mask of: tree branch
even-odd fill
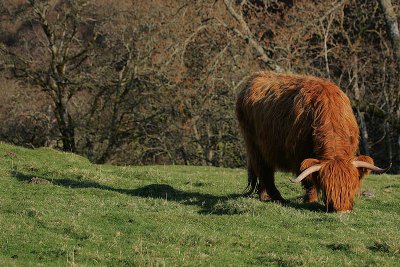
[[[270,69],[278,72],[282,72],[282,68],[273,60],[267,55],[263,47],[253,38],[253,34],[247,24],[243,17],[242,13],[242,7],[244,2],[241,3],[240,8],[240,14],[236,12],[230,0],[224,0],[224,3],[228,11],[231,15],[239,24],[242,30],[242,31],[238,30],[237,28],[233,28],[229,27],[224,23],[221,24],[228,29],[232,30],[239,36],[244,40],[249,42],[250,45],[256,50],[259,55],[259,59],[266,63]]]

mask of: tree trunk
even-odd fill
[[[360,123],[360,134],[361,140],[360,145],[361,154],[366,155],[370,155],[369,143],[368,142],[368,133],[367,128],[364,117],[364,113],[357,109],[358,118]]]
[[[364,113],[365,112],[361,112],[359,107],[357,107],[357,116],[359,124],[360,132],[360,149],[361,154],[367,155],[371,155],[370,154],[368,135],[367,126],[365,122]],[[360,89],[359,82],[359,78],[358,74],[359,70],[358,65],[358,59],[357,54],[354,54],[353,59],[353,76],[354,80],[353,89],[356,101],[358,102],[363,98],[365,93],[364,88],[362,85]]]
[[[76,151],[75,146],[75,128],[73,124],[72,119],[67,109],[63,104],[59,102],[60,103],[56,103],[56,110],[55,112],[58,124],[58,127],[60,132],[63,145],[63,151],[74,152]]]
[[[97,164],[102,164],[106,163],[109,158],[110,158],[111,154],[112,151],[116,142],[116,137],[114,132],[110,132],[107,139],[108,141],[107,146],[103,153],[102,154],[96,161]],[[114,130],[109,130],[112,131]]]
[[[397,61],[398,71],[400,71],[400,37],[399,28],[397,20],[397,16],[392,5],[391,0],[381,0],[379,1],[385,16],[385,20],[388,28],[389,33],[393,46],[394,53]]]
[[[119,102],[115,102],[113,107],[113,111],[110,125],[107,130],[108,131],[107,135],[107,139],[108,143],[106,148],[96,162],[96,163],[101,164],[103,164],[107,162],[107,161],[110,157],[112,152],[115,147],[117,140],[117,135],[116,137],[117,132],[118,106]]]
[[[400,70],[400,35],[396,12],[394,10],[391,0],[379,0],[382,10],[385,16],[385,20],[387,25],[388,31],[390,36],[397,65],[397,70],[399,74]],[[399,121],[400,119],[400,75],[396,75],[398,76],[397,81],[397,96],[395,96],[397,100],[396,115],[396,120]],[[389,146],[390,160],[392,160],[392,148],[390,143]],[[400,154],[400,142],[398,148],[398,154]],[[393,170],[396,171],[398,170]],[[400,136],[399,139],[400,140]]]

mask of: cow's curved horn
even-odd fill
[[[321,165],[316,165],[312,166],[303,171],[296,179],[289,179],[294,183],[298,183],[300,182],[309,175],[320,170],[321,169]]]
[[[362,161],[353,161],[352,164],[358,168],[366,168],[371,170],[377,173],[384,173],[388,171],[391,168],[392,164],[391,162],[388,168],[382,169],[372,164]]]

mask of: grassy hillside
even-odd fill
[[[354,211],[349,214],[326,214],[322,205],[305,205],[301,203],[302,188],[287,181],[289,174],[280,174],[277,178],[279,188],[291,204],[287,207],[272,203],[261,203],[255,198],[243,198],[238,195],[245,187],[245,170],[204,167],[170,166],[121,167],[90,164],[87,160],[76,155],[64,153],[45,148],[32,150],[0,144],[0,266],[92,266],[97,265],[118,266],[157,265],[178,266],[240,266],[259,265],[292,266],[394,266],[400,263],[400,176],[383,175],[369,177],[362,188],[370,193],[357,199]]]

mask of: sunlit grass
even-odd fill
[[[287,181],[289,174],[278,174],[277,180],[279,189],[291,203],[286,207],[273,203],[262,203],[255,198],[244,198],[240,196],[246,182],[246,170],[208,167],[180,166],[157,166],[123,167],[91,164],[83,157],[46,148],[31,150],[0,143],[0,266],[91,266],[95,265],[120,266],[152,265],[183,266],[242,266],[255,265],[298,266],[396,266],[400,261],[400,206],[400,177],[393,175],[369,176],[362,189],[373,192],[373,196],[357,198],[354,211],[349,214],[339,214],[325,213],[322,205],[304,205],[301,200],[302,188]]]

